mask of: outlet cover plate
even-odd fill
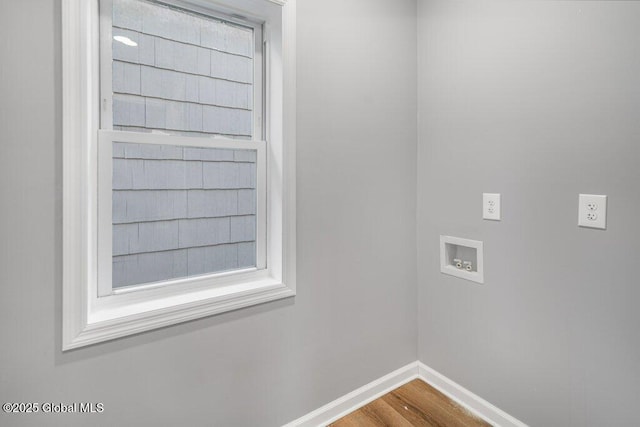
[[[497,193],[483,193],[483,219],[489,220],[500,221],[501,219],[501,194]]]
[[[607,195],[599,195],[579,194],[579,214],[578,225],[581,227],[601,229],[606,229],[607,205]]]

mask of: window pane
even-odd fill
[[[112,203],[113,225],[113,288],[256,266],[256,150],[235,150],[114,142],[113,147],[113,195]]]
[[[197,135],[216,134],[245,139],[252,137],[253,107],[253,68],[254,40],[253,29],[159,4],[141,0],[113,0],[112,53],[113,129],[146,132],[155,130],[184,135]]]

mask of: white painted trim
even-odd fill
[[[419,371],[419,377],[451,399],[496,427],[527,427],[527,425],[488,402],[460,385],[431,368],[421,362],[417,362]]]
[[[113,181],[113,164],[112,153],[113,142],[109,135],[115,133],[109,130],[109,134],[103,133],[99,133],[98,142],[98,171],[97,194],[97,240],[98,244],[97,251],[97,286],[95,292],[90,286],[90,294],[94,296],[94,292],[99,298],[113,294],[112,280],[113,262],[113,236],[112,205],[113,189],[112,185]]]
[[[82,140],[87,133],[86,129],[88,118],[83,106],[86,95],[87,82],[82,80],[85,76],[83,58],[78,52],[82,52],[85,45],[85,38],[77,36],[86,34],[87,30],[82,24],[87,13],[87,3],[70,0],[62,0],[62,20],[63,116],[63,252],[63,348],[69,344],[84,328],[87,316],[87,287],[77,285],[86,282],[88,274],[87,269],[86,221],[88,201],[83,181],[77,178],[85,176],[84,150],[77,148],[76,141]]]
[[[282,62],[275,63],[270,84],[273,123],[267,141],[228,140],[224,138],[170,137],[165,135],[117,132],[119,136],[126,135],[129,142],[152,143],[161,140],[175,144],[254,149],[268,161],[268,192],[274,196],[267,201],[269,219],[268,256],[266,270],[245,270],[233,275],[217,274],[215,286],[211,286],[210,276],[193,277],[168,286],[148,286],[137,292],[119,292],[99,299],[97,289],[98,179],[99,89],[98,0],[62,0],[63,82],[63,306],[62,349],[67,350],[186,321],[279,299],[295,296],[296,205],[295,200],[295,2],[291,0],[282,8],[268,7],[270,15],[279,26],[282,22],[282,32],[275,30],[271,45],[275,58],[282,58]],[[102,138],[114,137],[115,131],[100,131]],[[266,0],[246,0],[257,4]]]
[[[298,419],[287,424],[283,427],[308,427],[325,426],[337,420],[372,401],[418,377],[418,372],[417,363],[413,362],[376,380],[373,381],[360,388],[345,395]]]
[[[193,298],[193,301],[173,302],[167,307],[159,309],[153,309],[138,313],[127,314],[123,308],[113,319],[106,318],[110,313],[104,314],[105,318],[86,323],[78,334],[69,342],[65,343],[63,350],[77,348],[117,338],[183,322],[234,310],[284,298],[295,296],[294,292],[286,286],[280,283],[266,280],[250,284],[239,285],[233,289],[222,289],[228,292],[215,294],[215,290],[208,291],[210,298],[200,297]],[[95,316],[104,316],[100,312]]]
[[[254,32],[253,39],[253,50],[254,54],[253,61],[253,80],[252,85],[253,95],[251,108],[252,110],[252,140],[264,140],[266,134],[265,130],[266,124],[265,116],[266,110],[265,98],[266,92],[265,88],[266,84],[265,75],[267,71],[264,62],[264,58],[265,54],[264,49],[264,29],[262,25],[255,25],[253,28]]]
[[[526,427],[528,426],[436,371],[420,362],[416,361],[388,374],[309,413],[285,425],[284,427],[323,427],[362,407],[370,402],[416,378],[420,378],[472,413],[496,427]]]
[[[297,86],[296,49],[297,38],[296,21],[296,0],[287,0],[283,4],[282,40],[283,59],[282,63],[283,69],[283,136],[283,202],[283,234],[282,249],[284,253],[282,264],[282,279],[295,294],[296,291],[296,258],[297,254],[296,237],[297,212],[296,207],[296,150],[297,130],[296,126],[297,120],[296,90]]]
[[[99,133],[103,138],[118,142],[123,142],[141,144],[164,145],[169,145],[191,147],[213,148],[226,149],[240,149],[255,150],[264,145],[264,141],[238,140],[220,136],[189,136],[173,135],[158,131],[150,132],[142,132],[120,131],[100,130]]]
[[[113,73],[112,69],[113,59],[112,41],[113,33],[112,19],[113,11],[113,0],[99,0],[98,6],[99,16],[99,26],[100,38],[99,42],[100,96],[99,114],[100,118],[100,129],[109,130],[113,130]]]

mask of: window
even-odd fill
[[[100,5],[100,89],[101,103],[98,169],[112,170],[112,176],[98,185],[98,217],[100,236],[98,289],[100,297],[124,290],[135,290],[138,285],[166,285],[175,279],[250,268],[264,269],[266,265],[266,197],[266,164],[264,132],[263,55],[264,41],[261,23],[144,0],[101,0]]]
[[[271,0],[180,1],[130,0],[65,0],[63,4],[64,168],[64,242],[63,349],[74,348],[170,324],[295,295],[295,134],[294,3]]]

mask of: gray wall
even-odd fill
[[[419,5],[419,122],[418,173],[419,359],[508,412],[533,426],[640,426],[640,357],[638,264],[640,155],[640,2],[621,1],[539,1],[519,2],[420,0]],[[480,285],[439,274],[438,237],[441,233],[485,241],[485,285]],[[609,195],[608,231],[577,228],[577,198],[579,192]],[[481,192],[502,192],[503,221],[493,222],[481,220]]]
[[[416,37],[415,1],[357,0],[346,2],[335,0],[298,1],[298,297],[188,323],[61,354],[61,111],[60,0],[0,1],[0,198],[3,207],[0,230],[0,401],[105,402],[106,411],[101,415],[12,416],[0,412],[0,425],[31,425],[276,426],[296,418],[372,380],[416,359],[415,243]],[[386,37],[380,37],[380,28],[388,29]]]

